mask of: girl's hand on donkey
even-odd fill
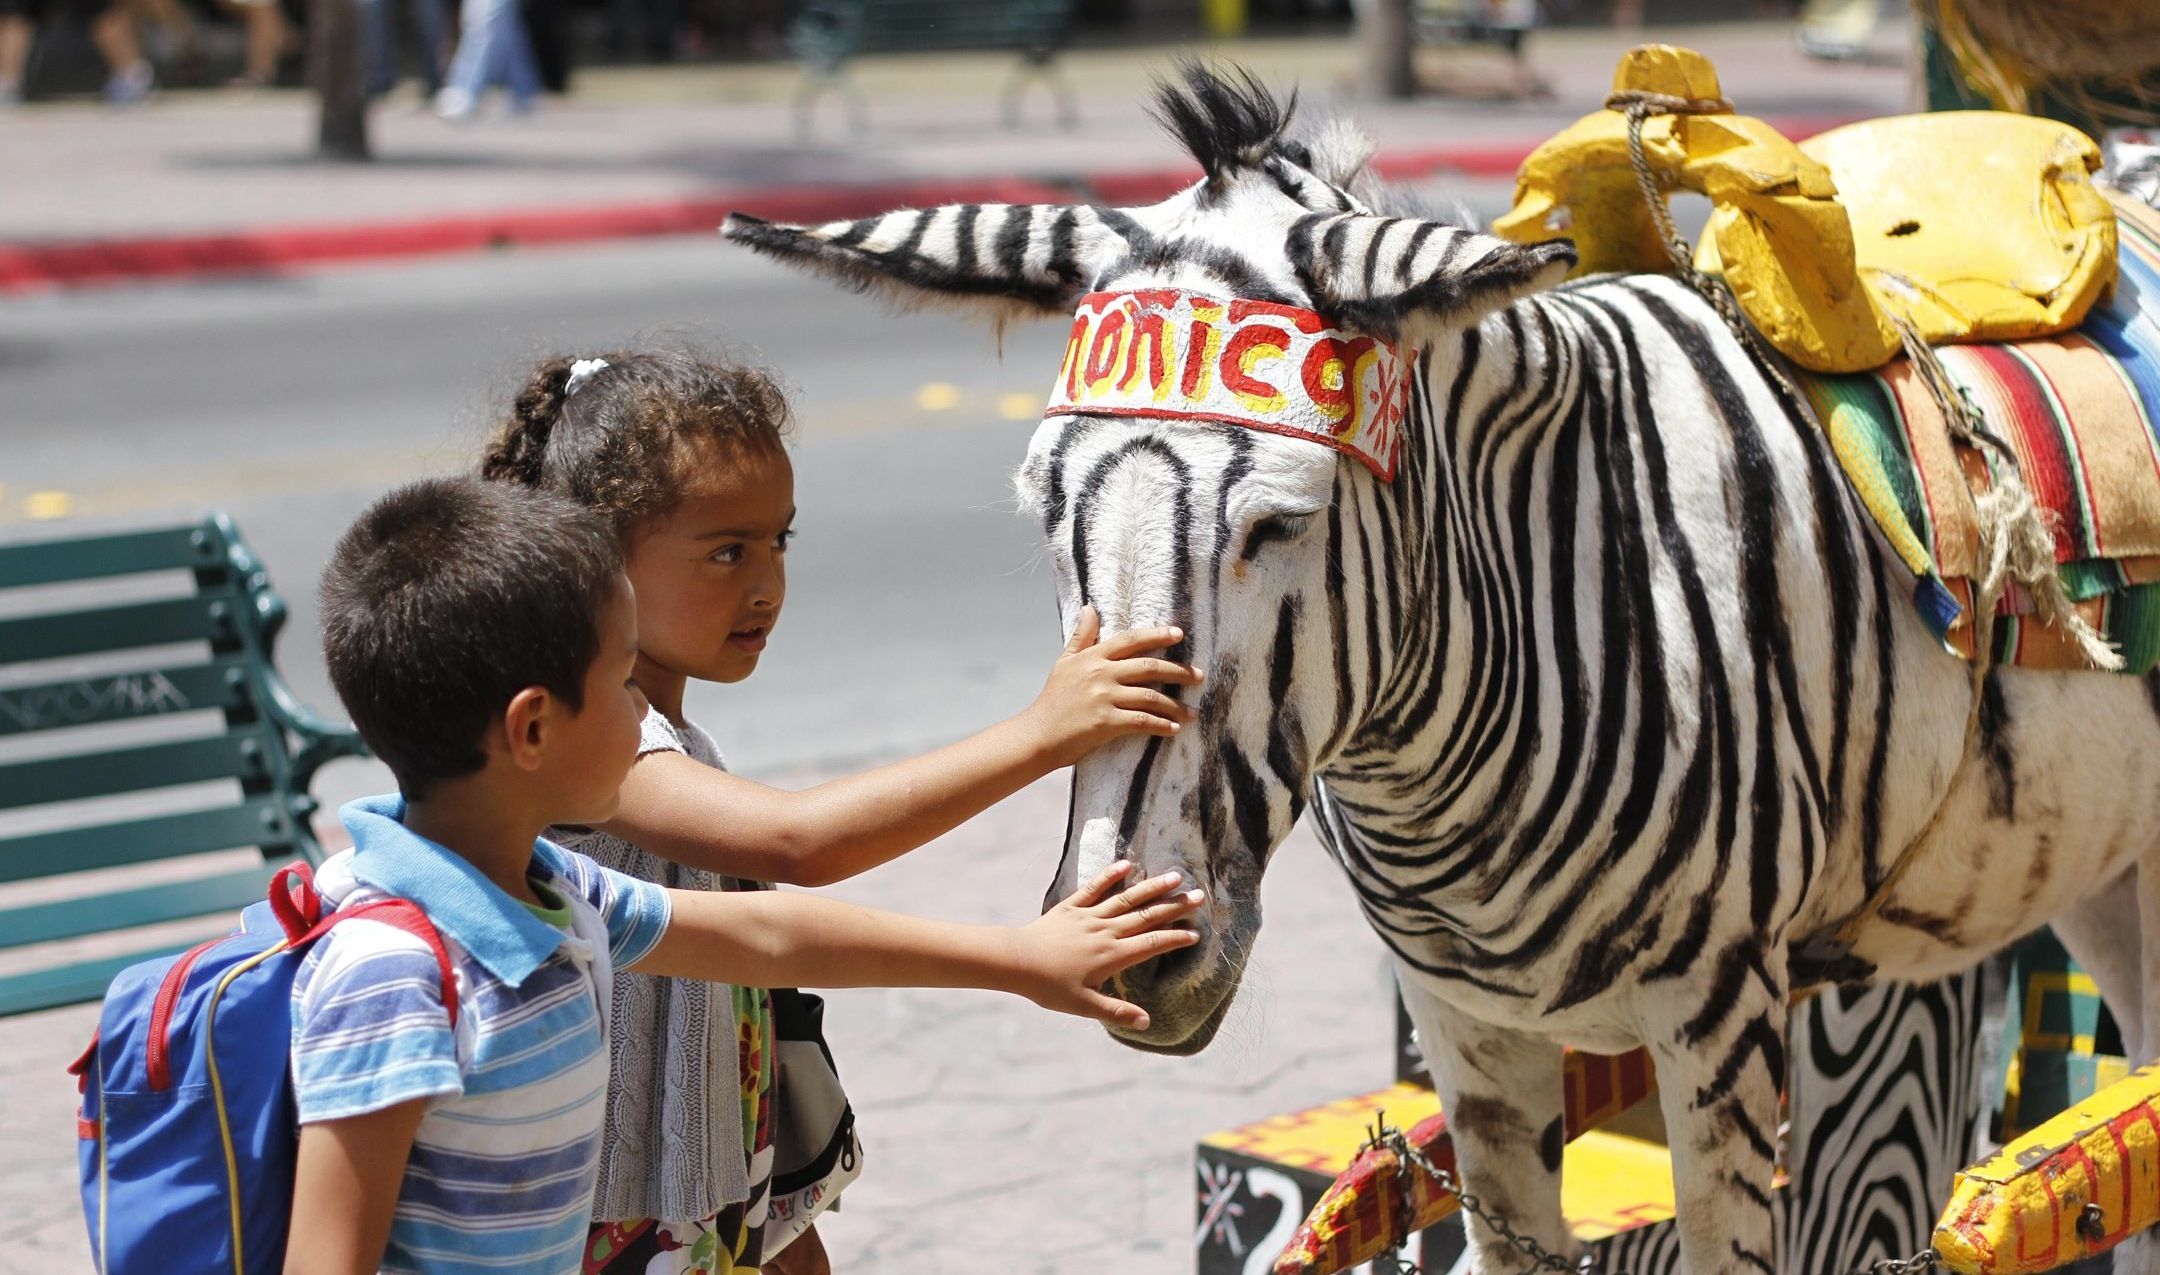
[[[1020,948],[1014,965],[1023,973],[1017,990],[1047,1009],[1096,1019],[1133,1030],[1145,1030],[1150,1019],[1143,1009],[1100,991],[1109,978],[1144,961],[1195,944],[1199,936],[1192,929],[1166,928],[1195,911],[1205,898],[1200,890],[1177,891],[1182,876],[1174,871],[1149,878],[1113,895],[1112,891],[1133,872],[1131,861],[1118,861],[1103,870],[1077,892],[1014,935]]]
[[[1081,610],[1072,637],[1055,663],[1044,688],[1027,713],[1042,732],[1051,755],[1058,765],[1069,765],[1102,744],[1130,734],[1175,735],[1182,724],[1194,720],[1194,711],[1156,686],[1198,686],[1205,678],[1199,670],[1155,655],[1183,640],[1183,630],[1167,626],[1131,630],[1102,640],[1100,616],[1091,605]]]

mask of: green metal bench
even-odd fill
[[[130,963],[187,945],[186,922],[214,934],[239,907],[262,897],[268,876],[283,862],[322,857],[311,827],[310,779],[326,760],[365,753],[356,733],[316,717],[297,702],[272,663],[272,646],[287,610],[230,521],[220,513],[193,525],[0,546],[0,599],[16,602],[0,621],[0,836],[0,1016],[99,998],[113,975]]]
[[[1003,116],[1008,127],[1017,125],[1019,96],[1030,76],[1042,79],[1057,101],[1060,122],[1069,128],[1078,121],[1074,95],[1055,73],[1054,58],[1070,31],[1076,0],[807,0],[790,31],[790,48],[805,65],[806,75],[795,102],[798,134],[808,137],[815,100],[827,88],[836,89],[845,101],[852,127],[859,133],[868,127],[862,98],[844,72],[850,59],[862,53],[967,50],[1013,50],[1022,58],[1003,95]]]

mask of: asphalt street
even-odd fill
[[[294,608],[280,661],[308,701],[333,706],[316,647],[314,580],[337,533],[371,497],[404,478],[468,469],[526,368],[549,351],[588,353],[660,339],[725,349],[774,369],[794,390],[799,516],[785,615],[759,672],[741,686],[696,690],[691,706],[746,771],[772,773],[895,753],[949,739],[1028,703],[1057,647],[1047,574],[1035,568],[1036,532],[1014,512],[1009,483],[1060,357],[1061,324],[1012,330],[999,345],[987,329],[948,315],[903,314],[785,272],[715,238],[516,254],[279,280],[54,296],[0,303],[0,536],[18,537],[229,510]],[[378,781],[347,767],[326,777],[335,797]]]

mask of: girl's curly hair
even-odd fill
[[[509,481],[563,495],[608,517],[620,535],[672,510],[681,498],[686,467],[700,442],[731,449],[782,449],[791,419],[785,395],[768,373],[756,368],[675,351],[618,352],[596,355],[607,364],[569,393],[574,357],[559,356],[542,363],[515,397],[510,414],[483,455],[480,472],[485,479]]]

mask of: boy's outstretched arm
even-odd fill
[[[1203,679],[1198,670],[1154,655],[1182,640],[1182,632],[1170,627],[1135,630],[1100,641],[1099,617],[1086,607],[1037,700],[1025,711],[966,739],[926,754],[801,791],[778,790],[664,751],[640,758],[623,785],[620,812],[604,829],[670,860],[749,880],[819,887],[846,879],[924,845],[1044,775],[1113,739],[1129,734],[1173,735],[1193,711],[1158,687],[1195,686]]]
[[[423,1097],[357,1116],[301,1125],[298,1145],[290,1233],[283,1275],[374,1275],[383,1260],[411,1147],[430,1100]]]
[[[1107,868],[1082,889],[1024,928],[966,925],[881,912],[802,893],[669,891],[671,914],[665,934],[648,956],[630,968],[644,973],[758,987],[973,987],[1021,994],[1050,1009],[1144,1030],[1148,1018],[1141,1009],[1098,990],[1110,977],[1140,962],[1190,945],[1198,939],[1192,930],[1164,928],[1198,908],[1200,891],[1178,891],[1179,875],[1166,873],[1117,892],[1132,866],[1122,861]]]

